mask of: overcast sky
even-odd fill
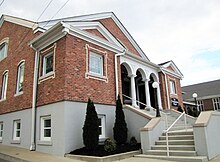
[[[181,81],[182,85],[187,85],[211,80],[220,79],[220,0],[68,0],[54,0],[45,12],[40,19],[40,21],[49,19],[54,16],[63,4],[67,3],[54,18],[68,17],[78,15],[112,11],[114,12],[146,54],[151,61],[158,64],[169,60],[173,60],[183,74],[185,78]],[[6,14],[36,21],[50,0],[0,0],[0,14]]]

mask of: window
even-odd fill
[[[23,62],[21,63],[20,63],[18,67],[17,78],[16,93],[17,94],[21,93],[23,91],[23,87],[24,75],[24,62]]]
[[[16,120],[14,121],[13,130],[13,140],[19,141],[20,140],[21,130],[21,124],[20,120]]]
[[[0,61],[7,57],[7,53],[8,45],[6,42],[2,42],[4,43],[0,44]]]
[[[215,111],[216,110],[220,109],[220,107],[219,98],[214,98],[212,99],[213,103],[213,107]]]
[[[51,116],[44,116],[46,117],[41,117],[41,131],[40,140],[43,141],[50,141],[51,139]]]
[[[105,138],[105,121],[106,123],[105,115],[98,115],[99,130],[99,138]]]
[[[170,81],[170,93],[172,94],[176,94],[175,82],[171,80]]]
[[[43,75],[45,75],[53,71],[53,52],[50,52],[50,53],[44,56],[43,59]]]
[[[7,99],[6,98],[7,87],[8,79],[8,71],[6,71],[3,75],[2,79],[2,83],[1,96],[1,100]]]
[[[89,59],[89,72],[94,74],[101,75],[102,77],[103,73],[103,56],[98,54],[96,54],[92,52],[90,52]]]
[[[0,122],[0,140],[2,140],[3,134],[3,122]]]
[[[198,100],[197,103],[199,112],[200,111],[204,111],[204,107],[203,102],[202,100]]]

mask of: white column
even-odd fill
[[[160,93],[160,86],[158,86],[157,91],[157,100],[159,109],[162,110],[161,96]]]
[[[143,80],[145,84],[145,88],[146,100],[147,109],[151,108],[150,94],[149,91],[149,81],[151,80],[148,79],[144,79],[146,80]]]
[[[130,75],[129,75],[131,82],[131,94],[132,102],[132,106],[137,107],[138,107],[136,103],[136,92],[135,79],[136,75],[132,74]]]

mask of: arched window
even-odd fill
[[[8,44],[9,40],[8,38],[4,38],[4,39],[0,41],[0,61],[7,57]]]
[[[24,76],[24,61],[22,61],[18,66],[17,75],[17,79],[16,90],[16,94],[22,93],[23,92],[23,88]]]
[[[8,71],[4,72],[2,79],[2,83],[1,94],[1,98],[0,99],[2,100],[6,99],[7,86],[8,82]]]

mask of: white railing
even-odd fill
[[[123,94],[121,95],[129,99],[133,100],[138,103],[144,105],[145,107],[149,106],[147,105],[146,104],[132,98],[126,95]],[[168,127],[168,123],[167,114],[169,114],[159,110],[161,114],[163,114],[165,117],[165,123],[167,129]],[[152,107],[151,108],[155,110],[155,113],[157,111],[156,108]]]
[[[168,133],[173,126],[180,120],[183,115],[184,117],[184,125],[186,132],[187,130],[187,126],[186,117],[186,113],[184,112],[169,126],[171,127],[167,128],[167,131],[166,129],[164,133],[166,134],[166,144],[167,152],[167,156],[170,156],[169,146],[168,137]]]

